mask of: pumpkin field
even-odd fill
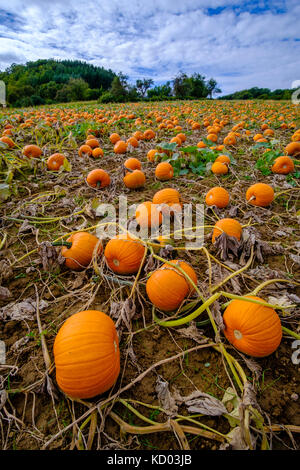
[[[300,107],[287,101],[225,101],[220,100],[172,101],[114,104],[82,102],[26,108],[0,109],[0,449],[5,450],[244,450],[297,450],[300,443],[300,323],[300,241],[299,237],[300,141]],[[187,230],[173,228],[185,205],[191,205],[194,217],[198,206],[203,208],[203,244],[189,246]],[[131,229],[133,222],[141,229],[159,228],[166,217],[171,220],[170,233],[138,237]],[[125,223],[119,219],[119,196],[137,206]],[[116,222],[109,222],[96,209],[105,203],[116,209]],[[99,233],[113,227],[118,230],[115,236],[100,237]]]

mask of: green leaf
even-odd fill
[[[4,201],[8,199],[10,197],[11,193],[10,186],[8,184],[4,183],[0,184],[0,201]]]
[[[9,145],[7,143],[0,141],[0,148],[7,149],[9,148]]]
[[[69,172],[71,171],[72,167],[70,163],[66,157],[63,162],[63,166],[64,170],[68,171]]]

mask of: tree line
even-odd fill
[[[133,102],[142,100],[153,101],[201,99],[211,99],[222,92],[214,78],[207,79],[199,73],[195,73],[190,76],[183,72],[179,72],[175,78],[163,84],[155,86],[154,81],[150,78],[137,79],[134,85],[129,83],[129,77],[121,73],[117,74],[112,71],[77,60],[65,60],[43,59],[32,62],[28,62],[24,65],[13,64],[0,74],[0,79],[6,83],[6,95],[8,106],[22,107],[66,102],[96,100],[100,103],[119,102]],[[290,99],[293,90],[276,90],[272,92],[269,88],[255,88],[239,91],[220,98],[225,100],[244,99]]]
[[[293,93],[296,89],[277,89],[272,91],[268,88],[251,87],[252,88],[239,91],[221,97],[222,100],[246,100],[250,99],[275,100],[290,100]]]
[[[96,100],[101,103],[116,102],[129,102],[143,100],[159,100],[212,98],[214,94],[221,92],[214,79],[207,80],[200,74],[196,73],[189,77],[181,71],[173,80],[158,86],[154,86],[154,80],[145,78],[136,80],[135,84],[130,84],[128,76],[121,73],[117,74],[112,71],[77,60],[65,60],[44,59],[33,62],[28,62],[24,65],[13,64],[0,74],[0,79],[6,83],[6,96],[8,105],[20,107],[77,101]]]

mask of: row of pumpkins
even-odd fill
[[[120,355],[117,332],[113,320],[103,312],[92,310],[86,310],[73,315],[66,320],[58,332],[54,344],[54,353],[57,383],[61,390],[69,396],[75,398],[90,398],[108,391],[116,382],[120,371]],[[262,357],[272,354],[278,347],[281,341],[282,333],[280,318],[274,309],[255,303],[242,300],[233,300],[226,309],[223,316],[225,327],[224,333],[229,342],[241,352],[256,357]],[[66,242],[57,242],[57,245],[63,244],[61,251],[67,267],[74,270],[79,270],[88,266],[91,262],[94,253],[104,255],[107,266],[115,273],[120,275],[137,273],[145,255],[145,245],[128,234],[121,234],[108,241],[103,252],[102,242],[95,236],[87,232],[77,232],[69,237]],[[176,311],[185,299],[195,291],[192,284],[197,285],[197,276],[192,266],[183,260],[171,260],[170,264],[166,263],[151,273],[146,283],[146,292],[151,303],[164,312]],[[156,203],[165,205],[169,212],[181,210],[180,195],[175,189],[167,188],[156,193],[152,202],[141,203],[137,208],[136,217],[139,224],[160,224],[162,219],[151,214],[151,206]],[[243,228],[236,219],[224,218],[216,222],[212,236],[212,243],[223,232],[240,240]],[[260,297],[248,296],[254,300],[263,301]],[[161,237],[159,242],[163,247],[165,240]],[[188,274],[186,278],[180,270]],[[227,192],[223,188],[216,188]],[[256,198],[250,202],[255,203]]]

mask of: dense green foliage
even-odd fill
[[[57,102],[63,102],[96,99],[105,91],[109,89],[115,76],[112,71],[76,60],[77,61],[65,60],[59,61],[52,59],[47,60],[40,60],[33,62],[28,62],[24,65],[13,64],[3,72],[0,72],[0,80],[3,80],[7,86],[7,98],[8,104],[16,106],[26,106],[42,104],[49,104]]]
[[[13,64],[3,72],[0,72],[0,79],[6,83],[7,88],[6,93],[8,105],[19,107],[87,100],[97,100],[101,103],[118,102],[133,102],[143,100],[156,101],[180,99],[199,99],[212,98],[221,92],[215,79],[207,79],[197,72],[190,76],[181,72],[171,81],[155,86],[152,79],[137,79],[135,85],[128,84],[128,77],[122,73],[116,74],[112,71],[77,60],[65,60],[43,59],[21,65]],[[267,88],[253,88],[236,92],[222,97],[221,99],[230,100],[262,99],[289,100],[294,90],[289,89],[285,90],[280,89],[273,91]]]
[[[267,88],[263,88],[253,87],[254,88],[239,91],[222,97],[219,99],[230,100],[239,100],[256,99],[260,99],[267,100],[265,99],[280,100],[290,100],[294,89],[277,89],[273,91]]]

